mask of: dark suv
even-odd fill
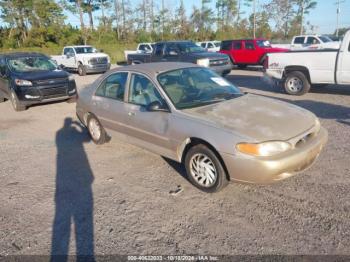
[[[9,53],[7,54],[0,54],[0,102],[4,102],[7,99],[11,101],[14,109],[17,111],[23,111],[30,105],[43,103],[53,101],[69,99],[76,96],[76,84],[73,76],[67,72],[59,69],[55,63],[48,57],[39,53]]]

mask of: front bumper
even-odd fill
[[[76,85],[75,81],[69,81],[69,82],[50,85],[41,86],[23,87],[17,87],[15,90],[17,96],[21,104],[29,106],[30,105],[38,104],[43,103],[54,101],[58,101],[72,98],[76,96],[77,92]]]
[[[319,155],[328,138],[328,133],[322,126],[319,132],[312,140],[311,138],[308,142],[278,156],[270,157],[254,157],[239,155],[234,155],[223,153],[221,155],[228,171],[231,179],[242,182],[262,184],[270,183],[285,179],[294,175],[298,172],[305,170],[312,165]]]
[[[227,63],[229,64],[218,66],[210,66],[209,68],[215,72],[220,75],[225,75],[230,73],[232,69],[232,65],[231,63]]]
[[[96,64],[90,65],[92,64],[85,65],[86,71],[88,73],[103,73],[109,70],[111,66],[111,64],[109,63],[107,64]]]

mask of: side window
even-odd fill
[[[212,43],[208,43],[208,48],[214,48],[214,45]]]
[[[95,93],[96,96],[100,96],[118,100],[123,101],[124,99],[125,87],[127,79],[128,73],[124,72],[120,73],[116,73],[109,76],[98,88]]]
[[[147,49],[145,45],[140,45],[139,50],[144,51],[148,50]]]
[[[163,53],[164,43],[158,43],[157,45],[156,43],[155,50],[155,55],[161,56]]]
[[[133,74],[131,77],[130,87],[129,94],[129,102],[135,104],[143,106],[146,106],[153,102],[158,101],[162,104],[164,104],[164,102],[161,96],[156,88],[150,80],[144,76],[137,74]]]
[[[69,48],[65,48],[64,51],[64,55],[67,55],[69,52]]]
[[[177,44],[173,43],[169,43],[169,45],[168,43],[165,49],[165,53],[168,55],[170,55],[170,52],[174,52],[179,53],[179,50]]]
[[[242,43],[240,42],[234,42],[233,47],[234,50],[238,50],[242,49]]]
[[[294,40],[294,44],[304,44],[305,37],[296,37]]]
[[[204,48],[206,48],[206,43],[201,43],[201,47]]]
[[[253,42],[245,42],[245,49],[250,50],[254,50],[255,49],[254,44]]]
[[[223,41],[221,44],[221,48],[219,49],[224,50],[231,50],[231,45],[232,41]]]
[[[3,57],[0,57],[0,77],[4,76],[6,71],[6,67],[5,60]]]
[[[307,44],[311,44],[309,45],[314,44],[319,44],[320,43],[318,39],[314,37],[308,37],[307,40]]]

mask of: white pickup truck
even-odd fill
[[[50,57],[60,66],[68,70],[72,70],[77,71],[79,75],[85,75],[88,73],[103,73],[109,70],[111,65],[110,62],[110,58],[107,54],[99,52],[97,49],[91,46],[81,45],[83,46],[68,46],[64,47],[62,54],[63,55],[55,56]]]
[[[329,49],[327,48],[339,49],[340,45],[340,41],[334,41],[329,37],[325,35],[301,35],[297,36],[294,36],[291,43],[290,48],[291,50],[312,49]]]
[[[350,85],[350,30],[346,33],[339,50],[329,49],[311,50],[291,51],[283,53],[271,53],[267,55],[264,66],[266,75],[282,82],[285,90],[288,94],[297,95],[302,95],[308,92],[311,86],[312,85],[335,84]]]
[[[128,61],[128,55],[130,54],[147,53],[152,53],[153,51],[153,49],[154,43],[139,43],[136,50],[126,50],[124,51],[125,61]]]

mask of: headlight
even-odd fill
[[[15,79],[15,82],[17,86],[32,86],[32,82],[27,80],[17,79]]]
[[[71,73],[68,78],[69,81],[74,81],[75,79],[73,75]]]
[[[281,141],[271,141],[273,142],[253,143],[240,143],[236,145],[237,150],[243,153],[256,156],[270,156],[278,154],[286,151],[290,149],[291,149],[291,145],[289,143]]]
[[[197,61],[197,65],[205,67],[209,67],[210,64],[209,59],[205,58],[207,59],[198,59]]]

